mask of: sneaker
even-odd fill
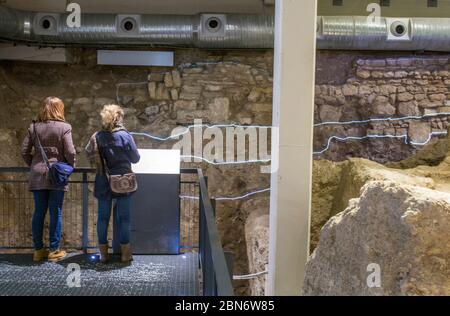
[[[49,252],[49,251],[43,248],[42,249],[36,250],[34,252],[33,257],[33,261],[35,262],[39,262],[43,261],[48,258]]]
[[[67,253],[65,251],[61,250],[58,249],[58,250],[53,251],[48,254],[48,261],[53,262],[60,260],[66,257]]]

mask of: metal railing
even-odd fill
[[[28,191],[27,180],[29,169],[20,167],[8,168],[2,167],[0,170],[0,249],[32,249],[31,221],[34,208],[34,202],[32,193]],[[87,168],[81,168],[75,170],[70,182],[70,189],[65,195],[63,210],[63,221],[62,246],[68,249],[80,249],[87,250],[90,246],[89,230],[93,233],[93,227],[89,228],[89,215],[94,216],[94,212],[89,212],[89,209],[95,207],[95,203],[94,199],[88,199],[91,194],[93,181],[92,176],[95,170]],[[45,225],[44,237],[44,241],[48,243],[48,225]]]
[[[180,252],[198,252],[199,246],[199,187],[198,178],[196,173],[190,173],[182,168],[180,183]]]
[[[32,249],[32,242],[31,221],[34,208],[34,202],[32,194],[27,188],[29,168],[0,168],[0,249]],[[97,202],[93,197],[94,169],[78,168],[71,177],[69,189],[65,196],[63,210],[63,229],[61,246],[67,249],[81,250],[85,251],[96,248],[97,244],[96,238]],[[199,235],[199,201],[194,199],[182,199],[180,205],[181,242],[180,251],[198,251]],[[182,177],[180,188],[180,196],[198,196],[199,188],[197,178],[189,174],[182,173]],[[48,219],[44,234],[45,242],[48,242]],[[112,225],[110,225],[109,241],[112,245]]]
[[[230,253],[224,252],[221,242],[220,237],[215,218],[215,201],[210,198],[207,183],[207,179],[203,174],[202,169],[184,169],[185,173],[198,174],[199,194],[199,261],[202,273],[203,291],[203,295],[208,296],[234,296],[232,282],[232,257]]]
[[[198,251],[200,264],[203,290],[203,295],[212,296],[232,296],[233,292],[231,271],[232,261],[230,254],[224,252],[215,219],[215,202],[209,196],[207,185],[207,179],[201,169],[181,169],[180,212],[181,251]],[[0,167],[0,249],[9,250],[32,249],[31,219],[34,209],[34,201],[31,193],[27,188],[29,168],[17,168]],[[77,168],[71,178],[70,187],[64,199],[63,216],[63,231],[61,245],[66,249],[78,249],[86,252],[92,248],[96,248],[96,211],[96,200],[92,196],[95,169],[83,168]],[[110,231],[109,236],[111,245],[113,235]],[[48,237],[47,229],[43,236]]]

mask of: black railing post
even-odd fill
[[[217,284],[214,270],[214,266],[212,260],[212,256],[211,258],[211,270],[212,270],[209,275],[211,279],[211,296],[217,296]],[[216,200],[213,198],[210,199],[212,207],[212,211],[214,218],[215,221],[216,219]]]
[[[210,241],[208,236],[209,234],[207,225],[205,225],[203,231],[204,249],[203,272],[203,291],[204,295],[209,296],[216,296],[216,286],[214,268],[211,253],[211,246]],[[206,190],[208,190],[208,176],[203,176],[206,186]],[[202,207],[202,214],[206,213],[205,212],[205,208],[202,202],[203,209]],[[213,211],[215,206],[213,204]],[[213,202],[212,198],[210,201]]]
[[[204,211],[203,202],[201,196],[201,192],[199,189],[199,264],[201,269],[203,269],[204,264],[205,246],[205,239],[204,241],[205,235],[205,226]]]
[[[233,280],[234,265],[235,257],[234,253],[229,251],[225,251],[225,256],[229,273],[231,281],[232,280]]]
[[[215,211],[213,205],[214,201],[209,197],[207,183],[201,169],[198,169],[198,174],[200,190],[200,219],[205,222],[201,224],[202,228],[200,235],[202,246],[202,261],[203,289],[203,295],[208,296],[233,296],[233,288],[227,263],[221,242],[220,237],[215,218]]]
[[[205,258],[206,259],[204,273],[205,277],[204,286],[204,292],[206,296],[217,296],[217,288],[213,259],[211,253],[211,245],[209,237],[207,236],[206,246],[206,250],[207,254]]]
[[[89,236],[88,238],[89,233],[88,229],[89,225],[89,189],[88,176],[86,172],[83,172],[82,175],[82,249],[86,254],[88,249],[89,243]]]

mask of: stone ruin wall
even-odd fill
[[[325,52],[318,60],[318,78],[316,88],[315,111],[315,123],[346,121],[358,121],[376,118],[377,119],[427,115],[423,120],[376,121],[365,124],[337,125],[325,125],[316,127],[314,137],[314,150],[319,152],[326,148],[330,137],[364,137],[370,135],[393,136],[398,138],[387,138],[347,141],[332,140],[328,151],[318,154],[314,158],[338,161],[350,157],[361,157],[384,163],[403,160],[418,152],[423,146],[410,145],[428,142],[431,133],[446,132],[450,124],[448,115],[438,113],[450,113],[450,63],[448,55],[388,55],[384,53],[373,54],[341,53]]]
[[[39,107],[40,100],[49,95],[61,96],[66,105],[66,118],[73,126],[74,139],[79,156],[78,166],[88,165],[82,152],[90,134],[99,128],[99,111],[104,103],[120,103],[126,110],[126,124],[129,130],[149,133],[159,136],[167,136],[176,126],[192,124],[195,118],[202,118],[204,123],[233,123],[247,125],[270,125],[272,121],[272,70],[273,56],[271,51],[241,52],[237,51],[211,52],[196,50],[180,50],[175,52],[177,67],[164,69],[96,66],[95,51],[79,49],[75,51],[76,62],[71,65],[46,65],[4,61],[0,65],[0,99],[2,111],[0,118],[0,145],[5,148],[0,155],[0,165],[5,166],[22,165],[19,149],[27,126]],[[450,112],[447,96],[450,85],[450,64],[448,55],[423,55],[346,52],[318,52],[315,109],[315,123],[353,120]],[[218,223],[225,249],[235,252],[235,274],[256,273],[266,268],[267,260],[269,196],[265,193],[241,201],[217,202]],[[408,140],[424,141],[432,131],[444,131],[450,125],[445,115],[418,121],[382,122],[345,126],[324,126],[315,128],[314,151],[322,150],[331,136],[408,135]],[[203,163],[184,164],[184,166],[199,166],[206,170],[212,196],[237,196],[270,186],[270,175],[260,173],[260,165],[213,166]],[[384,163],[402,160],[416,153],[422,147],[410,145],[399,139],[376,139],[362,141],[332,142],[329,150],[313,158],[339,161],[351,157],[362,157]],[[332,204],[326,195],[329,182],[336,186],[338,179],[320,178],[323,172],[314,167],[312,235],[313,248],[317,242],[319,230],[332,214]],[[263,277],[249,282],[235,282],[237,294],[263,294],[262,288],[265,281]],[[171,148],[175,142],[160,142],[137,136],[138,145],[143,148]],[[191,66],[179,67],[187,62]]]
[[[319,152],[326,148],[330,137],[365,137],[369,135],[386,136],[395,136],[391,138],[374,138],[362,140],[331,141],[329,149],[323,153],[314,155],[315,160],[343,161],[352,157],[364,158],[394,167],[411,168],[419,164],[438,165],[445,156],[448,149],[446,140],[442,140],[450,125],[450,98],[450,56],[446,54],[376,53],[323,51],[318,54],[316,75],[315,120],[314,139],[314,151]],[[360,179],[355,183],[354,175],[355,163],[334,164],[315,162],[313,172],[313,197],[312,201],[313,213],[311,221],[311,251],[315,248],[319,239],[320,230],[330,218],[345,209],[349,199],[359,197],[359,191],[366,179]],[[328,122],[362,121],[375,118],[381,120],[367,123],[344,125],[319,125]],[[417,117],[426,116],[422,119],[389,121],[382,119],[405,117]],[[410,144],[412,143],[424,143],[429,142],[426,146]],[[431,137],[431,133],[443,133]]]

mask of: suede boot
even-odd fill
[[[33,261],[35,262],[39,262],[43,261],[48,258],[49,252],[49,251],[43,248],[42,249],[36,250],[34,252],[33,257]]]
[[[129,262],[133,260],[132,253],[131,254],[130,244],[121,244],[121,261],[124,262]]]
[[[48,255],[48,261],[53,262],[55,262],[65,258],[67,254],[65,251],[61,250],[57,249],[59,250],[51,251]]]
[[[99,247],[100,257],[100,261],[103,263],[107,263],[107,262],[109,259],[108,248],[109,250],[108,244],[100,244]]]

